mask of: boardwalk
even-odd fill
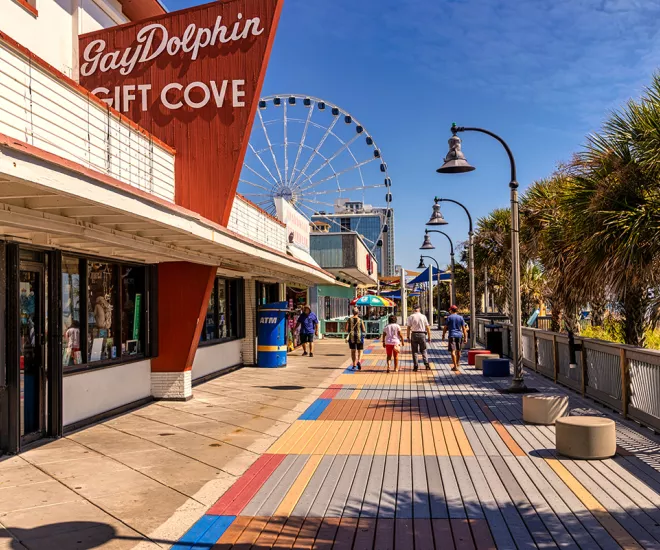
[[[522,424],[520,396],[501,395],[497,390],[508,381],[488,381],[470,367],[457,376],[448,369],[449,356],[438,341],[431,355],[432,371],[412,372],[409,360],[404,360],[402,373],[385,374],[383,349],[375,342],[367,350],[362,372],[345,370],[202,517],[174,548],[298,548],[387,549],[588,548],[660,548],[660,460],[658,439],[625,422],[617,422],[619,451],[614,458],[601,461],[575,461],[558,457],[554,451],[554,428]],[[569,391],[573,414],[607,414]],[[528,375],[529,384],[549,393],[565,391],[537,375]]]

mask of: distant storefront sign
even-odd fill
[[[80,36],[80,83],[104,101],[133,120],[149,132],[175,149],[176,203],[223,225],[228,221],[280,13],[282,0],[233,0],[208,4],[174,12],[161,16]],[[130,144],[118,143],[118,147],[130,148]]]
[[[293,244],[309,253],[310,249],[310,223],[308,219],[300,213],[284,198],[278,197],[274,201],[278,218],[286,225],[290,240],[290,244]]]

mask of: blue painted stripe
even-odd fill
[[[189,550],[206,531],[214,524],[218,517],[219,516],[204,515],[186,532],[172,548],[174,550]]]
[[[317,420],[323,412],[329,405],[332,400],[330,399],[317,399],[299,418],[299,420]]]
[[[373,349],[367,349],[362,353],[367,354],[369,354],[373,352]]]
[[[204,515],[183,535],[179,541],[172,546],[172,550],[207,550],[217,542],[234,520],[236,516],[226,516]]]
[[[236,516],[218,516],[216,522],[196,541],[191,550],[209,550],[222,536],[236,518]]]

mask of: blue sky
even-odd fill
[[[464,202],[475,219],[508,204],[508,162],[502,147],[488,136],[463,134],[463,150],[477,171],[463,175],[436,175],[446,151],[450,124],[485,127],[506,138],[516,157],[521,189],[552,172],[557,163],[568,159],[584,142],[585,135],[597,128],[607,112],[640,93],[659,63],[660,43],[660,0],[285,0],[284,7],[262,94],[299,93],[321,97],[342,107],[361,121],[378,142],[392,177],[396,227],[397,262],[412,269],[417,265],[421,240],[435,194]],[[447,204],[442,210],[450,224],[445,229],[457,243],[467,238],[467,221],[461,209]],[[441,263],[448,263],[448,245],[435,236],[436,256]],[[170,10],[202,3],[183,0],[164,0]]]

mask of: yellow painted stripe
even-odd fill
[[[257,350],[261,352],[280,352],[284,351],[285,352],[287,351],[287,347],[286,345],[282,346],[275,346],[259,345],[261,346],[257,346]]]
[[[361,393],[361,389],[359,388],[358,388],[354,390],[349,399],[350,399],[354,400],[358,398],[359,394]]]
[[[374,455],[375,453],[378,440],[379,436],[383,423],[382,421],[374,421],[370,423],[370,430],[363,449],[362,454],[365,455]]]
[[[278,454],[283,447],[292,436],[304,427],[305,421],[295,421],[285,432],[279,439],[274,442],[268,450],[266,454]]]
[[[350,422],[350,427],[337,453],[337,454],[342,455],[346,455],[350,454],[351,449],[354,443],[360,428],[362,421],[354,421]]]
[[[325,428],[330,421],[317,421],[312,422],[316,427],[316,429],[310,431],[305,435],[304,440],[299,441],[293,448],[292,454],[313,454],[320,441],[321,435],[325,433]]]
[[[424,454],[423,440],[422,431],[422,423],[420,420],[416,420],[411,423],[411,432],[412,437],[411,454],[414,456],[419,456]]]
[[[383,421],[382,425],[376,446],[374,454],[379,455],[386,455],[387,453],[389,443],[389,439],[391,435],[392,425],[392,421]]]
[[[304,491],[322,459],[322,455],[312,455],[307,462],[287,493],[275,513],[275,516],[282,517],[289,517],[293,511],[297,503]]]
[[[449,456],[460,456],[460,449],[457,441],[454,434],[450,420],[446,419],[441,419],[441,423],[444,437],[447,448],[447,452]]]
[[[329,421],[329,426],[326,433],[322,436],[316,449],[315,450],[316,454],[324,455],[327,454],[327,451],[333,440],[336,438],[342,423],[338,421]]]
[[[412,421],[401,421],[401,431],[399,449],[399,454],[402,455],[407,456],[412,454]]]
[[[462,456],[473,456],[474,454],[468,439],[463,428],[460,420],[456,418],[452,418],[451,422],[457,442],[459,446],[460,450]]]
[[[350,454],[359,455],[363,454],[363,450],[365,446],[368,436],[370,432],[372,421],[363,421],[357,434],[353,445],[351,449]]]
[[[306,441],[306,437],[309,432],[317,427],[317,422],[301,421],[304,425],[301,430],[298,431],[283,445],[278,454],[287,454],[292,453],[292,451],[295,447],[300,441]]]
[[[392,425],[390,429],[390,434],[389,443],[387,449],[387,455],[398,455],[399,451],[401,435],[401,421],[392,421]]]
[[[336,436],[326,450],[326,454],[330,455],[334,455],[338,454],[339,449],[343,443],[345,437],[350,428],[350,422],[345,421],[340,423],[341,425],[338,431]]]
[[[546,461],[555,472],[562,480],[583,503],[586,507],[620,545],[625,549],[640,549],[642,548],[629,533],[605,508],[566,468],[558,459],[546,459]]]
[[[422,432],[423,446],[423,454],[427,456],[431,456],[436,454],[435,444],[434,443],[434,436],[433,432],[432,421],[428,420],[423,420],[421,428]]]

